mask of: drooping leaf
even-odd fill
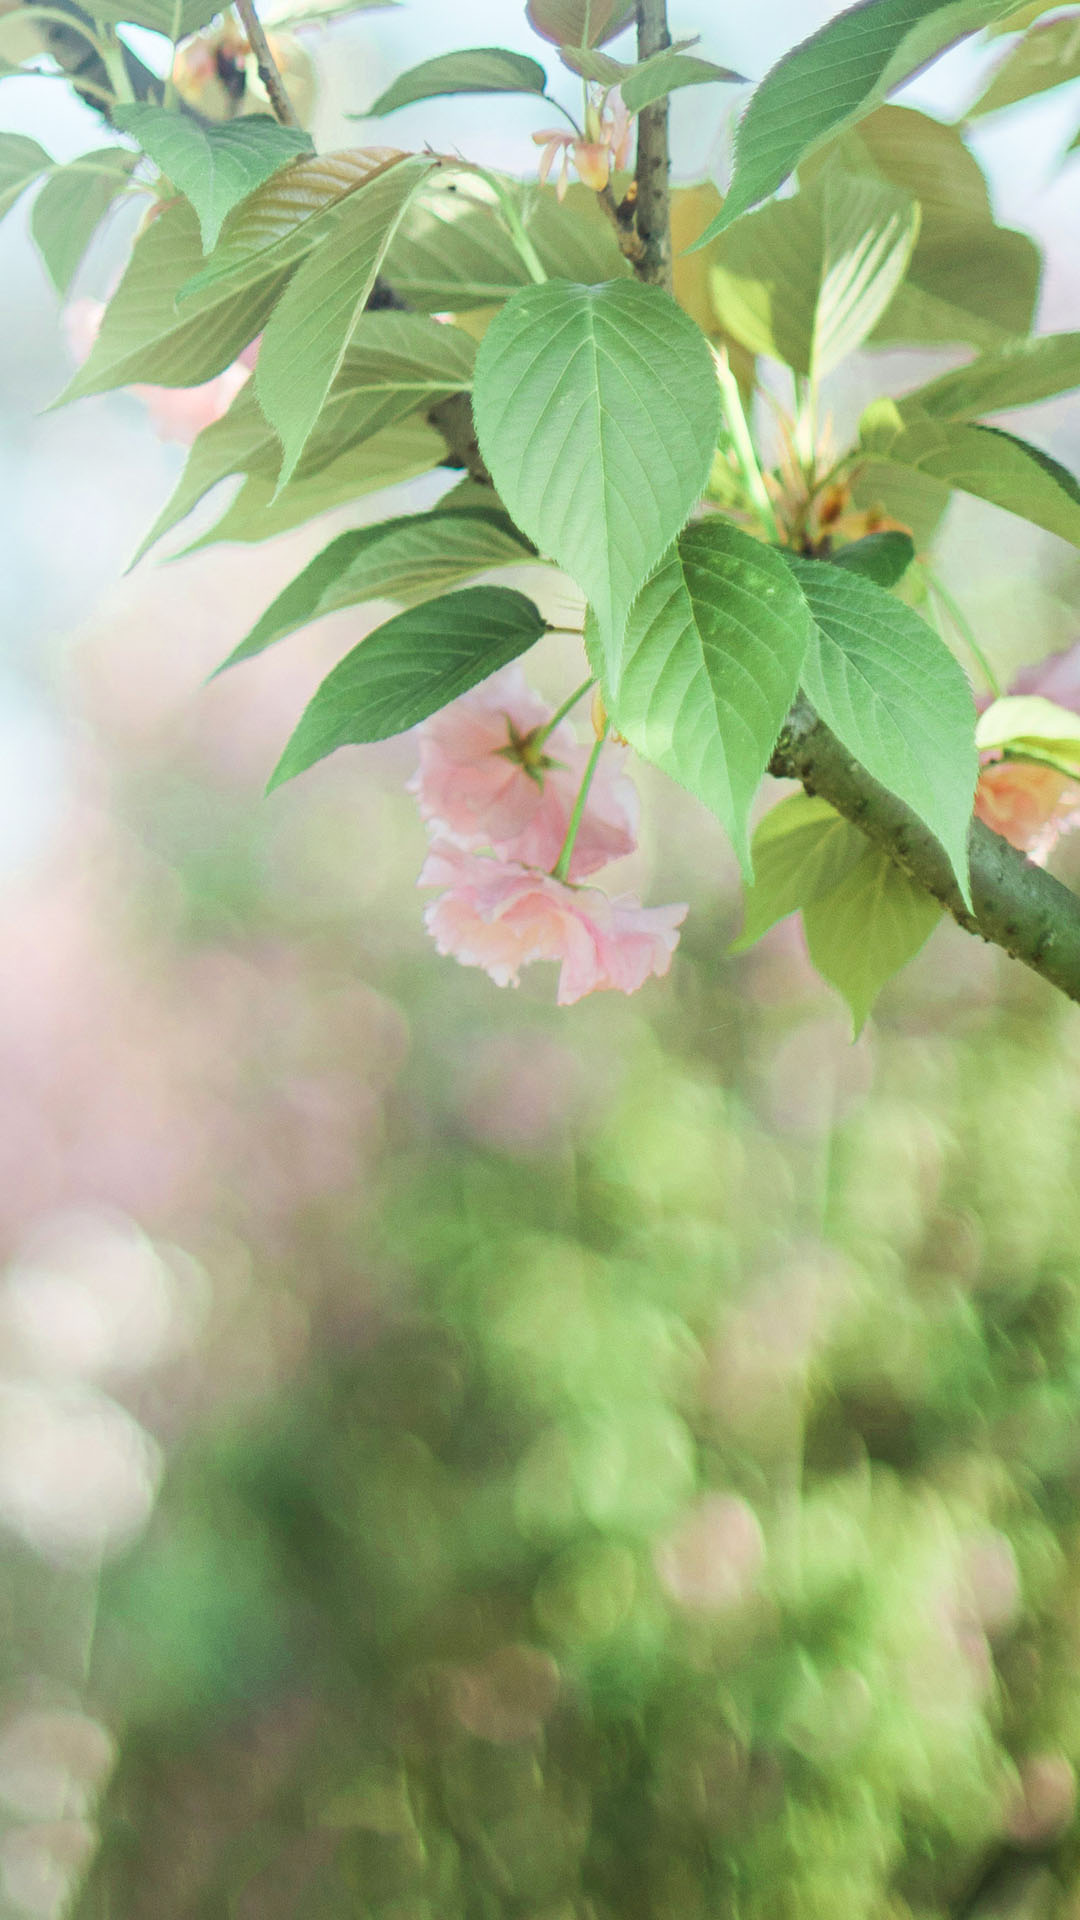
[[[112,25],[131,24],[162,34],[174,42],[187,37],[207,25],[221,10],[220,0],[187,0],[94,0],[93,17],[97,20]]]
[[[915,556],[915,545],[910,535],[901,531],[888,530],[869,534],[840,548],[829,556],[833,564],[869,579],[882,588],[889,589],[900,581]]]
[[[1080,16],[1074,15],[1036,25],[1012,48],[995,68],[988,85],[968,109],[965,117],[969,120],[999,111],[1080,77]]]
[[[123,278],[106,311],[91,353],[55,404],[140,381],[172,387],[199,385],[222,371],[256,337],[286,284],[289,270],[280,268],[236,289],[223,287],[217,299],[193,315],[177,310],[176,295],[202,257],[197,217],[187,201],[177,201],[164,209],[140,234]]]
[[[334,540],[282,591],[223,665],[230,666],[257,654],[295,630],[340,609],[377,599],[408,601],[427,598],[487,570],[523,562],[535,557],[505,515],[495,510],[442,510],[438,508],[347,531]]]
[[[986,38],[992,39],[1025,30],[1044,14],[1059,7],[1061,0],[1028,0],[1028,4],[1021,5],[987,29]]]
[[[1027,332],[1032,322],[1040,275],[1040,252],[1029,236],[995,225],[987,184],[976,158],[965,145],[958,129],[908,107],[884,105],[800,167],[800,179],[815,178],[820,169],[836,162],[851,172],[867,172],[919,201],[921,225],[905,279],[875,327],[874,344],[906,340],[925,345],[969,342],[980,349],[997,347],[1004,339]]]
[[[833,165],[800,192],[746,216],[719,239],[711,279],[713,304],[722,326],[752,351],[766,353],[818,381],[864,342],[887,307],[907,269],[919,226],[919,205],[899,189],[865,175],[849,174]]]
[[[1080,545],[1080,486],[1070,472],[1041,450],[998,428],[936,420],[912,402],[878,402],[865,413],[860,431],[867,451],[894,464],[908,467],[1014,513],[1076,545]]]
[[[785,554],[810,608],[814,623],[802,673],[803,688],[819,715],[872,777],[906,803],[938,838],[951,861],[964,896],[968,900],[967,840],[977,775],[973,699],[964,674],[943,641],[916,613],[868,579],[832,565]]]
[[[370,106],[363,117],[384,115],[410,104],[445,95],[502,92],[544,94],[547,84],[545,69],[531,57],[498,48],[476,48],[449,53],[424,61],[398,77]]]
[[[408,211],[387,255],[385,271],[393,287],[410,305],[426,312],[463,312],[504,303],[531,280],[500,215],[494,194],[486,182],[474,179],[447,180],[438,175]],[[563,204],[552,190],[506,182],[526,232],[548,274],[583,282],[628,277],[631,270],[619,249],[614,229],[599,207],[594,191],[572,185]]]
[[[405,731],[456,698],[531,647],[547,629],[537,607],[522,594],[502,587],[480,586],[437,598],[393,617],[348,654],[321,685],[300,720],[269,783],[269,791],[297,775],[343,745],[375,741]]]
[[[824,978],[842,995],[851,1010],[856,1038],[885,984],[918,953],[943,916],[935,899],[916,885],[880,850],[864,841],[865,852],[836,885],[803,908],[803,924],[811,961]]]
[[[305,478],[296,477],[279,491],[274,478],[255,472],[247,478],[221,519],[183,551],[188,552],[224,541],[256,543],[296,527],[322,513],[432,470],[446,455],[445,439],[423,420],[410,419],[378,433]]]
[[[919,388],[904,398],[934,418],[957,422],[971,421],[982,415],[1024,407],[1080,387],[1080,331],[1016,340]]]
[[[365,313],[358,324],[315,431],[297,468],[298,478],[306,478],[383,429],[470,386],[475,348],[471,339],[459,329],[415,314],[389,310]],[[248,383],[236,397],[225,415],[197,436],[176,489],[136,554],[135,561],[184,517],[215,484],[233,473],[257,474],[275,480],[280,472],[281,445]]]
[[[634,64],[622,62],[598,50],[580,47],[560,47],[560,56],[566,66],[583,77],[608,87],[619,85],[627,111],[635,114],[654,102],[684,87],[715,83],[745,83],[745,76],[685,51],[694,41],[675,45]]]
[[[808,154],[870,112],[889,93],[965,35],[977,31],[1008,11],[1010,0],[860,0],[783,57],[754,91],[737,133],[734,174],[723,209],[701,238],[700,245],[774,193]]]
[[[646,759],[652,760],[705,802],[723,823],[747,876],[750,871],[748,811],[797,688],[812,627],[805,599],[780,555],[718,517],[690,526],[645,584],[632,607],[620,646],[597,649],[593,659],[614,724]]]
[[[770,927],[832,890],[861,858],[868,844],[865,838],[822,799],[800,792],[789,795],[766,813],[752,836],[753,883],[745,888],[743,928],[729,950],[741,953],[757,942]]]
[[[125,148],[109,147],[84,154],[76,161],[56,169],[47,180],[35,200],[30,222],[33,236],[58,293],[66,295],[98,225],[126,184],[137,157]]]
[[[1057,758],[1075,763],[1080,756],[1080,716],[1042,696],[1014,696],[998,698],[979,716],[976,728],[976,743],[980,750],[1014,746],[1032,745]]]
[[[617,35],[634,21],[636,5],[625,0],[528,0],[526,12],[530,25],[544,38],[558,46],[568,45],[590,47],[600,46]]]
[[[852,501],[856,509],[869,517],[869,524],[875,531],[890,530],[890,524],[910,535],[917,552],[925,552],[932,544],[951,500],[949,487],[921,472],[874,457],[857,468],[851,482]]]
[[[595,611],[606,642],[618,631],[635,593],[674,539],[704,488],[715,448],[719,397],[710,352],[700,331],[662,290],[628,281],[585,287],[554,280],[519,292],[497,315],[480,346],[476,363],[474,410],[479,443],[492,478],[512,517],[534,543],[576,579]]]
[[[405,156],[399,150],[380,147],[338,151],[302,158],[279,170],[230,212],[224,222],[220,239],[210,256],[181,288],[179,302],[194,313],[221,296],[224,287],[234,290],[275,268],[294,264],[327,234],[337,209],[349,196],[372,183],[383,171],[400,163]]]
[[[346,353],[349,340],[365,306],[393,235],[409,203],[439,161],[416,155],[383,172],[345,201],[326,240],[302,263],[266,324],[255,373],[256,392],[264,412],[278,434],[282,444],[281,485],[292,475],[311,436]]]
[[[313,149],[310,136],[298,129],[283,126],[267,114],[247,115],[221,123],[207,122],[145,103],[118,106],[113,117],[120,130],[130,135],[197,210],[205,253],[214,247],[227,213],[273,174]]]
[[[54,165],[50,157],[35,139],[13,132],[2,132],[0,136],[0,219],[27,188]]]

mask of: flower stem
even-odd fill
[[[1001,686],[993,669],[975,637],[972,627],[961,607],[934,571],[923,563],[923,571],[928,585],[947,615],[953,626],[973,656],[994,696],[1000,699],[1002,692]]]
[[[748,496],[769,538],[779,545],[780,532],[773,505],[766,488],[750,432],[737,382],[731,370],[726,348],[713,348],[713,355],[720,387],[723,409]]]
[[[583,682],[559,707],[550,720],[535,736],[537,744],[542,744],[566,716],[595,683],[595,677],[590,677]]]
[[[593,778],[608,730],[606,722],[603,731],[596,741],[589,758],[570,818],[564,842],[551,876],[562,883],[567,881],[575,844]]]
[[[512,196],[502,181],[495,175],[482,168],[475,168],[475,172],[487,183],[497,198],[502,215],[515,248],[534,284],[544,284],[549,277],[526,231]]]
[[[94,43],[99,50],[115,100],[119,103],[128,104],[134,102],[134,93],[128,74],[125,59],[125,48],[114,28],[95,19],[93,23],[97,39]]]

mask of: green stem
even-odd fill
[[[495,175],[482,168],[473,168],[477,175],[487,183],[496,197],[511,239],[517,252],[534,283],[543,285],[549,277],[525,229],[512,196],[503,182]]]
[[[133,103],[135,98],[126,68],[123,44],[113,28],[95,19],[94,24],[95,32],[100,38],[100,52],[116,101],[122,104]]]
[[[559,111],[573,128],[579,139],[583,137],[581,127],[571,112],[556,99],[545,91],[539,96],[545,103],[549,104]]]
[[[764,528],[773,542],[780,543],[780,532],[773,505],[766,488],[750,432],[737,382],[731,370],[726,348],[714,348],[713,353],[725,416],[748,496]]]
[[[595,676],[587,679],[568,697],[556,711],[549,722],[535,736],[537,745],[543,743],[573,708],[595,683]]]
[[[973,630],[962,609],[934,571],[923,563],[923,570],[927,583],[962,640],[968,648],[979,667],[990,689],[996,698],[1001,698],[1002,689],[993,669],[975,637]]]
[[[570,818],[564,843],[552,872],[552,877],[561,882],[567,881],[575,843],[591,785],[608,730],[606,723],[592,750]]]

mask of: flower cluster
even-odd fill
[[[1026,854],[1035,864],[1044,865],[1059,838],[1080,825],[1080,783],[1056,768],[1026,759],[1003,759],[995,752],[984,754],[976,792],[975,813],[990,828]],[[1009,688],[1010,695],[1038,695],[1080,715],[1080,642],[1019,674]]]
[[[686,905],[646,908],[632,894],[611,898],[581,879],[635,849],[638,823],[637,794],[623,767],[624,748],[608,746],[600,758],[577,742],[565,721],[553,718],[516,665],[503,669],[418,729],[420,766],[410,785],[433,842],[418,884],[443,889],[424,916],[440,952],[484,969],[498,985],[518,985],[520,968],[537,958],[561,962],[558,1001],[565,1006],[600,988],[632,993],[650,976],[667,973]],[[578,798],[587,780],[586,800],[566,855]]]
[[[560,129],[541,130],[533,134],[533,141],[543,148],[539,169],[540,182],[545,185],[557,156],[561,159],[556,189],[560,202],[565,196],[568,184],[568,169],[571,158],[583,183],[597,192],[604,192],[613,173],[624,169],[628,163],[632,133],[632,120],[623,102],[618,88],[614,87],[597,99],[590,99],[586,107],[584,134],[573,133]]]

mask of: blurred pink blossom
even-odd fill
[[[520,967],[540,958],[561,961],[557,1003],[568,1006],[592,991],[614,989],[631,994],[651,975],[666,975],[687,908],[684,904],[646,909],[630,894],[611,900],[597,889],[573,887],[518,863],[498,861],[437,840],[432,846],[417,884],[445,889],[426,911],[425,920],[441,954],[454,956],[464,965],[481,966],[498,985],[518,985]]]
[[[198,386],[174,388],[136,383],[129,390],[145,404],[159,438],[190,445],[202,430],[222,417],[248,378],[257,353],[257,343],[252,343],[235,362],[214,378]],[[88,356],[97,337],[105,310],[105,303],[86,297],[70,303],[63,316],[71,353],[80,366]]]
[[[503,858],[550,871],[559,857],[590,750],[577,744],[569,727],[561,722],[544,740],[536,737],[551,720],[551,710],[529,687],[519,664],[501,670],[418,728],[420,767],[411,783],[422,817],[432,824],[437,836],[469,849],[490,848]],[[623,770],[625,754],[621,747],[607,745],[596,769],[571,859],[571,878],[579,879],[635,848],[639,813],[636,789]]]
[[[715,1493],[704,1495],[692,1509],[685,1513],[657,1547],[655,1559],[658,1577],[670,1596],[687,1611],[703,1613],[719,1612],[742,1604],[753,1595],[765,1563],[765,1538],[758,1518],[747,1502],[735,1495]]]
[[[976,789],[975,816],[1029,857],[1035,864],[1044,865],[1059,837],[1080,823],[1080,785],[1053,768],[1024,760],[997,760],[983,764]]]
[[[996,759],[985,755],[976,791],[975,816],[1041,866],[1045,863],[1058,839],[1080,823],[1080,784],[1051,768],[1032,761]],[[1010,696],[1040,696],[1080,714],[1080,641],[1021,671],[1007,689]]]

